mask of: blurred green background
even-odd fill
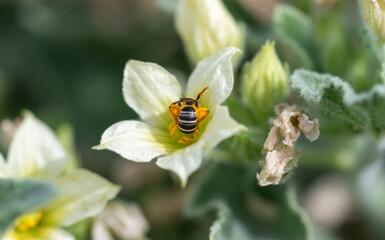
[[[183,50],[183,46],[175,31],[172,14],[177,0],[1,0],[0,5],[0,119],[16,119],[22,109],[28,109],[55,130],[63,124],[70,124],[74,129],[76,151],[83,167],[90,169],[123,186],[120,198],[139,203],[150,223],[151,230],[148,236],[152,239],[206,239],[214,217],[195,220],[182,216],[183,207],[190,195],[193,182],[206,172],[204,165],[191,179],[187,189],[180,189],[178,181],[170,174],[156,167],[154,163],[140,164],[121,159],[117,154],[107,151],[94,151],[90,148],[99,143],[100,136],[108,126],[122,120],[137,118],[136,114],[125,104],[122,94],[122,74],[126,60],[133,59],[158,63],[176,75],[183,82],[192,70]],[[319,184],[327,184],[321,179],[332,175],[336,180],[330,185],[342,184],[335,192],[322,195],[332,197],[344,190],[350,198],[341,202],[349,205],[344,216],[333,224],[329,221],[321,225],[325,232],[342,239],[378,239],[378,220],[372,226],[370,214],[359,208],[353,192],[359,161],[358,152],[370,136],[340,122],[328,120],[326,115],[313,111],[321,123],[321,138],[316,146],[304,142],[299,143],[304,149],[299,168],[291,179],[299,188],[301,204],[306,205],[310,192]],[[288,62],[291,70],[300,67],[308,67],[320,72],[327,72],[348,79],[356,91],[367,90],[376,80],[379,65],[369,51],[363,51],[366,42],[361,36],[363,30],[357,3],[353,0],[327,1],[292,0],[284,2],[294,6],[310,16],[314,25],[314,41],[305,47],[314,62],[309,66],[303,65],[278,39],[277,49],[282,61]],[[247,28],[247,46],[244,51],[246,60],[250,60],[267,39],[277,40],[272,24],[273,6],[282,1],[244,0],[224,0],[225,4],[236,19],[245,23]],[[251,171],[246,171],[254,188],[258,188],[254,173],[259,169],[257,158]],[[265,190],[256,190],[271,198],[278,198],[272,193],[274,188],[270,187]],[[259,207],[256,211],[268,224],[269,212],[261,213]],[[254,227],[250,221],[249,228],[257,231],[262,228]],[[290,101],[302,102],[294,96]],[[274,235],[274,225],[269,231]],[[269,205],[267,199],[263,204]],[[351,139],[352,133],[357,135]]]
[[[123,187],[119,197],[129,201],[137,201],[143,209],[151,225],[151,232],[148,236],[154,239],[180,239],[189,231],[193,232],[195,228],[204,229],[203,236],[207,236],[211,222],[203,223],[205,227],[195,227],[194,223],[182,218],[182,203],[185,193],[181,190],[177,181],[165,171],[158,168],[152,163],[141,165],[121,159],[117,154],[107,151],[95,151],[90,148],[98,144],[102,133],[109,126],[118,121],[137,118],[136,114],[125,104],[122,94],[122,80],[124,64],[130,59],[156,62],[183,79],[190,70],[182,45],[175,31],[171,12],[175,2],[159,2],[155,0],[138,1],[134,0],[67,0],[9,1],[0,1],[0,119],[14,119],[20,116],[21,110],[28,109],[55,130],[63,124],[70,124],[74,129],[76,150],[82,166],[98,173]],[[1,149],[2,154],[6,155],[6,149]],[[189,239],[197,239],[192,234]]]

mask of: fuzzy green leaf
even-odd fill
[[[244,240],[253,238],[250,235],[237,219],[234,217],[229,208],[225,203],[219,202],[215,205],[217,205],[217,220],[213,224],[210,229],[210,233],[209,240],[223,240],[242,239]]]
[[[385,137],[382,137],[377,143],[370,139],[367,140],[368,144],[367,149],[361,153],[361,159],[366,162],[372,159],[371,163],[358,173],[356,181],[356,192],[358,201],[361,205],[371,220],[374,221],[375,225],[379,231],[375,232],[381,237],[385,232],[383,227],[385,223],[385,208],[384,204],[385,198]]]
[[[0,179],[0,239],[10,225],[15,221],[17,217],[27,212],[36,207],[41,206],[46,203],[50,200],[57,194],[57,190],[55,186],[50,183],[44,181],[32,179],[25,179],[21,180],[11,179]]]
[[[229,165],[214,166],[213,171],[198,186],[186,209],[186,215],[190,217],[200,217],[215,211],[216,219],[210,229],[210,240],[227,240],[238,239],[243,240],[254,239],[242,225],[240,221],[235,217],[229,205],[236,205],[243,198],[242,194],[239,194],[239,180],[243,178],[244,169],[234,165],[233,168]],[[226,176],[231,176],[234,181],[230,182]]]
[[[311,223],[306,211],[299,205],[293,185],[289,185],[285,192],[285,206],[281,212],[280,223],[281,221],[282,226],[286,226],[282,230],[283,236],[284,234],[284,239],[311,239],[314,234]]]
[[[377,131],[379,131],[385,128],[385,114],[383,114],[385,107],[385,86],[379,85],[374,86],[370,91],[363,93],[357,94],[348,83],[337,77],[327,74],[321,74],[314,72],[300,69],[302,70],[296,70],[290,78],[292,88],[298,91],[303,98],[309,103],[319,108],[323,111],[331,115],[347,121],[357,127],[370,127]]]
[[[294,189],[286,186],[277,186],[262,188],[257,185],[255,177],[255,169],[250,165],[241,165],[219,163],[209,166],[206,178],[204,178],[198,183],[187,207],[186,212],[187,216],[192,217],[201,217],[210,213],[215,213],[216,218],[210,230],[210,239],[220,240],[233,239],[247,240],[250,239],[309,239],[309,222],[305,213],[296,201]],[[259,205],[260,201],[266,202],[268,206],[271,206],[271,214],[264,215],[266,205]],[[256,211],[254,207],[259,208]]]
[[[236,239],[245,240],[249,240],[255,239],[251,235],[238,219],[234,215],[229,206],[224,201],[217,199],[219,200],[214,200],[196,209],[198,211],[194,213],[190,213],[190,217],[196,217],[205,215],[208,213],[214,212],[216,216],[216,220],[215,220],[210,228],[210,232],[209,237],[210,240],[229,240]]]
[[[307,68],[313,68],[314,64],[309,53],[313,51],[312,28],[312,24],[310,18],[303,13],[297,9],[291,6],[284,4],[282,4],[275,8],[273,19],[274,28],[280,40],[281,40],[287,45],[291,48],[292,52],[296,57],[300,65]]]

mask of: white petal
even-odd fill
[[[103,210],[108,200],[113,199],[121,188],[112,184],[103,178],[85,169],[77,169],[71,171],[61,178],[58,183],[60,191],[59,196],[55,199],[52,202],[47,208],[43,210],[44,220],[43,224],[50,225],[54,225],[69,226],[88,217],[94,216]]]
[[[7,167],[3,156],[0,152],[0,178],[4,178],[6,175],[6,170],[7,172],[6,167]]]
[[[115,201],[108,204],[101,214],[99,214],[94,223],[93,232],[94,240],[101,239],[101,240],[108,239],[107,235],[110,232],[119,239],[145,239],[145,235],[149,230],[149,224],[145,218],[141,210],[137,204],[133,203],[129,203],[121,201]]]
[[[13,232],[12,234],[6,233],[2,238],[2,240],[19,240],[18,237],[19,236],[16,236]]]
[[[204,149],[209,149],[213,148],[223,140],[232,136],[238,132],[246,129],[244,126],[238,123],[230,116],[229,112],[228,107],[222,106],[217,106],[217,110],[211,120],[207,125],[201,137],[200,141],[204,142]]]
[[[8,231],[5,236],[3,236],[2,240],[75,240],[75,237],[73,236],[69,233],[64,230],[52,227],[49,227],[39,226],[30,231],[23,232],[21,231]]]
[[[172,121],[169,115],[168,108],[171,103],[177,101],[181,96],[181,88],[175,77],[163,68],[156,64],[130,60],[126,65],[124,70],[123,89],[124,98],[127,104],[145,121],[149,123],[154,124],[160,127],[167,128]]]
[[[102,219],[99,218],[95,220],[93,225],[92,228],[92,233],[91,231],[92,239],[95,240],[114,240],[107,226],[103,223]]]
[[[208,88],[201,98],[200,103],[211,111],[215,111],[215,107],[223,102],[230,94],[232,90],[234,81],[233,70],[233,65],[231,60],[234,55],[242,52],[238,49],[233,47],[227,47],[208,57],[207,57],[200,62],[190,77],[188,82],[186,98],[187,97],[195,98],[206,86]]]
[[[31,113],[27,113],[22,123],[16,132],[11,143],[8,156],[8,165],[9,169],[8,174],[12,177],[55,177],[62,172],[65,163],[66,155],[61,145],[56,137],[46,124],[34,117]]]
[[[75,237],[68,232],[64,230],[60,229],[53,229],[49,230],[49,237],[43,239],[50,240],[75,240]]]
[[[201,164],[202,158],[202,142],[198,140],[198,142],[185,148],[179,150],[167,156],[159,158],[156,163],[161,168],[173,171],[180,178],[182,187],[185,187],[188,178],[194,171],[198,169]]]
[[[117,153],[127,159],[138,162],[149,162],[155,157],[175,151],[176,147],[176,142],[170,135],[167,128],[164,130],[140,121],[129,120],[119,122],[111,126],[103,133],[100,144],[92,149],[108,149]]]

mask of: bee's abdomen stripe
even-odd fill
[[[180,112],[179,116],[179,120],[192,121],[196,121],[196,113],[194,108],[192,107],[184,107]]]
[[[195,109],[192,107],[187,106],[183,108],[182,109],[179,115],[179,119],[178,126],[181,132],[187,134],[191,133],[195,131],[196,125],[197,122]]]
[[[195,131],[195,126],[192,126],[194,127],[190,129],[190,127],[186,128],[186,126],[183,126],[183,127],[179,125],[179,129],[181,132],[186,134],[191,133]]]
[[[179,128],[182,128],[186,130],[195,129],[196,125],[197,124],[184,124],[180,123],[178,124]]]
[[[191,113],[186,114],[182,114],[182,112],[179,116],[179,119],[182,120],[188,121],[192,121],[196,120],[196,116],[195,111],[192,115]]]
[[[196,120],[186,121],[188,120],[183,120],[179,119],[179,123],[185,125],[193,125],[194,124],[195,125],[197,121]]]

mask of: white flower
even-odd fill
[[[119,190],[119,187],[112,184],[99,176],[84,169],[76,169],[63,174],[65,163],[66,155],[62,147],[52,131],[43,123],[37,119],[32,114],[27,113],[25,118],[13,137],[8,153],[7,163],[0,153],[0,177],[5,178],[38,178],[52,182],[57,185],[59,192],[57,196],[49,203],[19,217],[14,224],[6,233],[2,240],[15,240],[24,239],[35,240],[40,239],[65,240],[74,239],[73,235],[60,228],[68,226],[88,217],[94,216],[100,212],[104,207],[107,201],[114,197]]]
[[[225,47],[231,47],[243,48],[245,37],[245,33],[244,28],[239,25],[228,11],[220,0],[181,0],[177,8],[176,15],[176,29],[184,44],[186,52],[192,63],[196,64],[204,58],[213,54]]]
[[[115,201],[108,204],[106,208],[96,218],[92,228],[92,236],[93,240],[114,240],[113,236],[117,236],[121,240],[143,240],[147,239],[146,234],[149,230],[149,224],[147,221],[138,205],[134,203],[129,203],[121,201]]]
[[[232,57],[241,51],[232,47],[223,49],[200,62],[190,77],[187,86],[186,97],[195,98],[204,88],[208,87],[207,91],[203,94],[199,101],[201,107],[205,107],[210,111],[208,117],[200,123],[200,133],[190,145],[182,144],[171,137],[168,128],[173,121],[169,114],[169,105],[182,97],[182,90],[176,78],[157,64],[140,62],[131,60],[127,63],[124,71],[123,88],[124,99],[129,106],[134,109],[143,121],[129,120],[116,123],[111,126],[103,133],[100,144],[93,149],[109,149],[132,161],[141,162],[148,162],[157,157],[157,165],[162,168],[171,170],[177,174],[181,180],[182,186],[184,187],[190,174],[200,167],[203,151],[213,148],[224,139],[233,135],[244,128],[230,117],[228,108],[220,105],[231,93],[233,85],[233,76]]]

